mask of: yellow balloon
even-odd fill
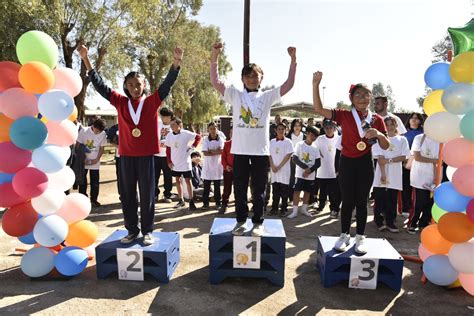
[[[474,51],[467,51],[455,57],[450,66],[449,71],[451,77],[453,81],[457,82],[470,83],[474,83]]]
[[[78,111],[76,106],[75,105],[72,113],[68,118],[68,120],[72,121],[73,122],[77,120],[78,115]]]
[[[447,287],[450,289],[461,287],[462,287],[462,285],[459,280],[458,278],[457,280]]]
[[[435,113],[440,112],[446,112],[446,110],[443,106],[442,101],[442,97],[444,90],[435,90],[429,94],[424,100],[423,105],[424,112],[429,116]]]

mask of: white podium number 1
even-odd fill
[[[241,236],[233,236],[233,268],[246,269],[260,269],[261,247],[261,237]]]
[[[357,257],[351,257],[351,264],[349,280],[349,288],[370,289],[376,289],[377,283],[377,277],[379,261],[378,259],[361,258]]]
[[[118,274],[119,280],[144,281],[143,256],[143,250],[139,249],[127,249],[117,248],[117,260]]]

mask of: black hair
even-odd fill
[[[358,83],[356,84],[351,86],[350,90],[349,91],[351,97],[353,97],[354,93],[360,88],[362,88],[368,91],[372,94],[372,90],[369,88],[367,84],[363,83]]]
[[[217,127],[217,125],[215,121],[212,121],[208,123],[207,127],[209,128],[209,127],[213,126]]]
[[[166,107],[162,107],[159,112],[160,115],[166,117],[170,117],[172,118],[174,114],[172,110],[170,108]]]
[[[287,136],[287,137],[291,138],[291,134],[294,132],[294,128],[296,124],[296,123],[300,123],[302,130],[304,125],[302,119],[298,118],[295,119],[291,122],[291,123],[289,132]],[[303,130],[300,131],[303,132]]]
[[[388,98],[385,96],[379,96],[375,97],[375,100],[380,99],[381,99],[385,102],[388,102]]]
[[[201,154],[199,152],[195,151],[193,152],[192,152],[190,156],[191,156],[191,158],[197,157],[201,157]]]
[[[410,126],[410,119],[414,116],[418,116],[416,117],[420,120],[420,124],[419,128],[422,127],[423,127],[424,121],[424,117],[421,113],[417,112],[412,112],[409,116],[406,122],[405,121],[405,126],[407,130],[412,130],[412,128]]]
[[[145,83],[145,76],[142,74],[136,71],[131,71],[133,72],[129,72],[125,77],[123,84],[123,89],[127,97],[130,98],[132,97],[126,86],[126,84],[129,79],[135,78],[142,79]],[[146,92],[146,90],[144,89],[142,94],[143,96]]]
[[[172,118],[171,121],[175,121],[178,125],[181,125],[182,124],[182,120],[178,117],[176,116]]]
[[[281,122],[277,124],[276,127],[277,129],[279,126],[283,126],[286,131],[286,127],[287,127],[285,123]]]
[[[101,131],[101,132],[105,130],[106,124],[105,120],[104,120],[100,118],[99,118],[95,120],[92,124],[93,127]]]
[[[308,127],[306,127],[306,134],[307,134],[311,133],[315,135],[315,137],[318,137],[320,133],[318,129],[314,127],[310,126]]]
[[[398,126],[398,124],[395,118],[391,116],[388,116],[384,118],[384,122],[390,121],[396,126]]]

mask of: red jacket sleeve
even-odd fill
[[[195,148],[196,148],[200,142],[201,140],[201,135],[197,134],[196,134],[194,143],[191,145]]]
[[[170,147],[166,147],[166,156],[168,164],[172,163],[171,156],[171,149]]]
[[[227,149],[228,145],[227,147],[227,141],[224,145],[224,147],[221,153],[221,163],[224,168],[224,170],[226,170],[227,164]]]

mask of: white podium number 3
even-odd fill
[[[353,257],[351,259],[351,266],[349,280],[349,288],[370,289],[376,289],[377,283],[377,277],[379,261],[378,259],[373,259]]]
[[[261,237],[243,236],[233,236],[233,268],[246,269],[260,269],[261,247]]]
[[[127,249],[117,248],[117,265],[119,281],[120,280],[144,281],[143,256],[143,250],[139,249]]]

